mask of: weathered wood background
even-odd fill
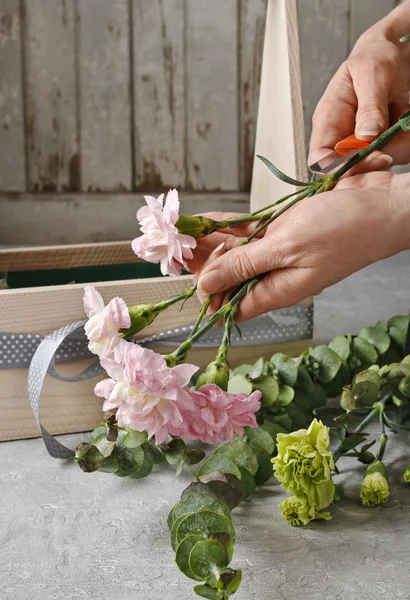
[[[141,202],[141,192],[157,192],[176,186],[183,193],[185,211],[221,209],[240,210],[247,206],[251,177],[265,16],[266,0],[0,0],[0,244],[81,242],[130,238],[136,226],[127,218]],[[305,118],[308,137],[312,112],[329,79],[347,55],[360,33],[400,3],[396,0],[298,0]]]

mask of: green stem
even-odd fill
[[[203,320],[206,315],[208,309],[213,295],[209,295],[206,299],[202,306],[196,322],[190,334],[191,336],[195,334],[198,330]]]
[[[186,289],[186,290],[180,294],[171,298],[158,303],[154,307],[154,312],[161,312],[167,309],[171,306],[181,301],[186,300],[193,296],[198,286],[196,285]]]
[[[332,176],[337,180],[338,180],[348,171],[362,160],[371,154],[374,150],[380,150],[386,146],[398,133],[402,132],[402,128],[399,122],[391,127],[382,134],[367,147],[359,152],[350,160],[337,170]]]
[[[243,246],[248,243],[258,236],[260,232],[261,232],[286,211],[293,206],[298,202],[306,197],[310,194],[311,190],[310,188],[306,188],[305,190],[296,197],[288,204],[280,210],[276,212],[258,228],[243,242]]]
[[[215,313],[195,332],[190,334],[185,342],[184,342],[170,355],[175,357],[178,361],[185,360],[187,354],[192,347],[204,334],[221,320],[226,318],[234,312],[236,314],[236,308],[242,299],[254,286],[259,281],[266,275],[262,274],[246,282],[240,288],[233,296],[228,303],[224,305]]]

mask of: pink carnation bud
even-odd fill
[[[128,309],[123,299],[117,297],[112,300],[105,306],[102,296],[93,286],[86,286],[84,290],[84,295],[83,299],[85,312],[89,319],[85,325],[85,331],[89,341],[89,350],[101,358],[110,355],[118,345],[122,343],[123,336],[120,332],[120,329],[128,329],[131,325],[131,320]]]

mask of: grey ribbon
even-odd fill
[[[0,369],[20,368],[29,366],[28,383],[29,400],[47,450],[52,457],[65,459],[74,457],[75,452],[56,440],[41,424],[40,413],[40,401],[42,388],[46,374],[65,382],[77,382],[95,377],[103,372],[98,360],[73,377],[63,377],[56,369],[56,364],[87,359],[95,356],[89,352],[84,331],[85,320],[61,328],[45,337],[37,335],[0,333]],[[289,342],[311,338],[313,334],[313,304],[292,307],[265,314],[241,325],[241,339],[237,332],[233,333],[232,340],[234,344],[244,346],[261,346]],[[185,340],[192,326],[187,326],[170,330],[139,340],[138,344],[150,347],[177,345]],[[204,335],[197,347],[218,347],[223,333],[222,329],[214,328]]]

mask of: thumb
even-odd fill
[[[356,120],[355,135],[360,139],[368,140],[370,138],[375,138],[388,128],[390,123],[388,100],[388,92],[389,88],[387,84],[376,70],[376,66],[370,65],[366,65],[366,70],[360,72],[353,77],[354,86],[358,102],[358,108],[356,116]]]
[[[276,267],[275,260],[272,255],[272,240],[269,244],[268,238],[264,238],[246,245],[233,248],[204,268],[200,275],[198,283],[198,295],[205,296],[226,290],[237,286],[251,278],[268,271]]]

